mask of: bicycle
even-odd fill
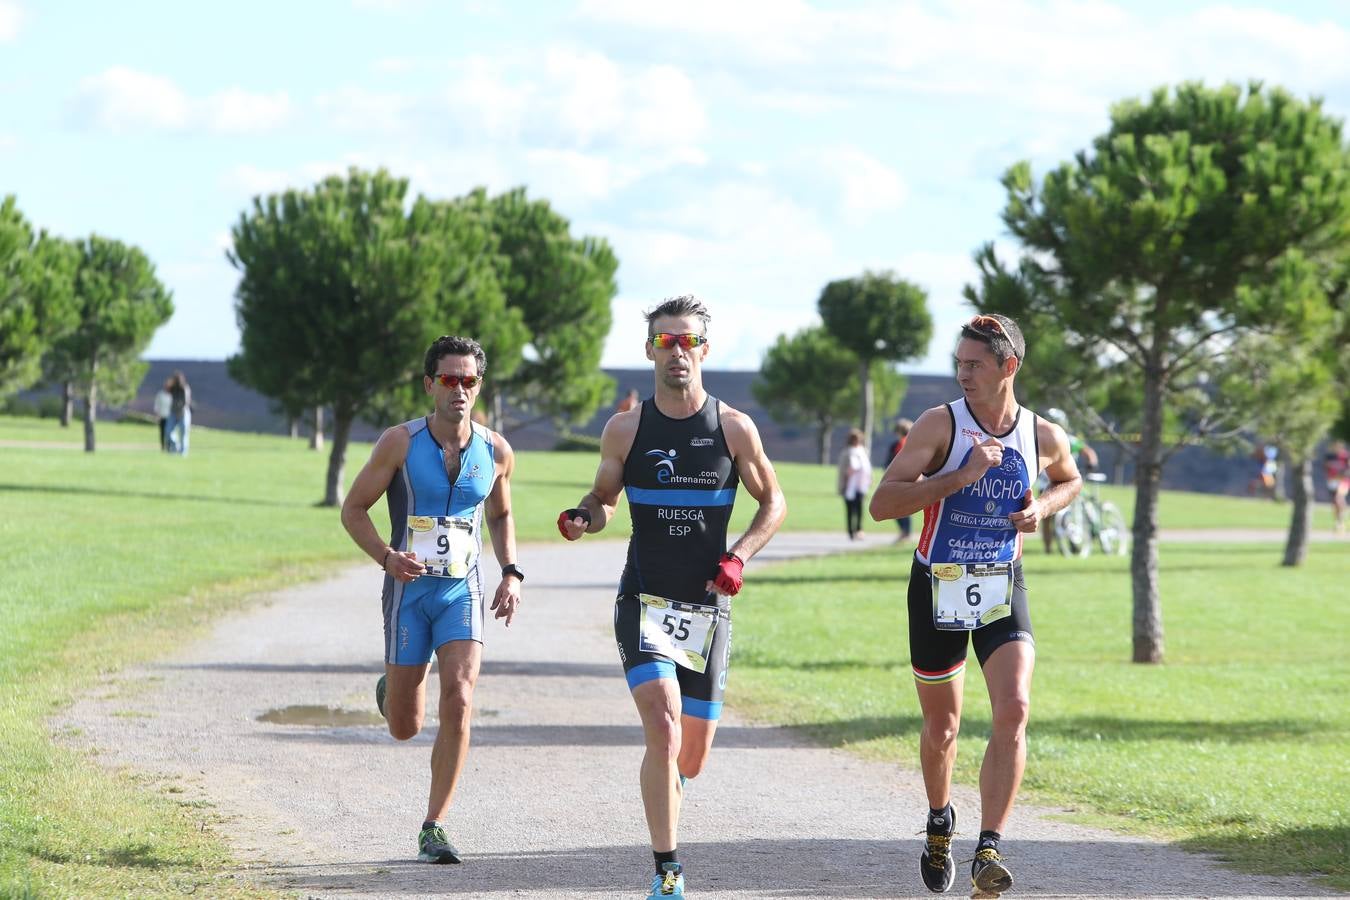
[[[1082,493],[1067,507],[1055,515],[1053,529],[1055,544],[1062,555],[1082,558],[1089,555],[1094,542],[1104,555],[1124,555],[1128,549],[1130,534],[1122,514],[1114,504],[1100,499],[1100,485],[1107,480],[1106,474],[1092,472],[1084,477],[1090,489]]]

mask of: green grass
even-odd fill
[[[328,566],[362,561],[331,509],[316,508],[328,458],[286,438],[194,429],[191,455],[183,459],[158,453],[154,426],[100,423],[97,454],[46,445],[83,446],[79,425],[63,431],[51,420],[0,417],[0,509],[0,566],[0,796],[0,896],[177,896],[192,890],[216,896],[249,896],[261,893],[220,876],[232,865],[225,850],[202,826],[212,814],[182,800],[177,786],[149,783],[105,771],[85,755],[54,745],[48,734],[48,718],[107,671],[156,655],[198,633],[221,611],[242,606],[259,592],[321,575]],[[597,464],[594,453],[521,453],[513,499],[520,541],[556,540],[555,516],[588,490]],[[842,527],[842,504],[834,492],[834,468],[784,463],[777,467],[790,506],[788,530],[835,530]],[[1164,495],[1163,527],[1195,527],[1203,508],[1209,524],[1283,527],[1288,507],[1227,498]],[[369,454],[369,444],[350,449],[346,474],[349,481]],[[732,528],[748,523],[755,507],[743,493]],[[1184,649],[1187,631],[1169,618],[1174,654]],[[622,510],[605,537],[626,538],[628,517]],[[875,664],[903,668],[903,643]],[[1090,572],[1118,562],[1092,558],[1073,571]],[[1335,641],[1309,641],[1310,649],[1328,654]],[[890,535],[892,523],[866,523],[867,530]],[[388,518],[378,506],[371,514],[382,531]],[[827,659],[829,644],[820,644],[809,659]],[[1315,547],[1308,571],[1320,564],[1325,552]],[[794,677],[831,670],[818,666],[791,673]],[[843,722],[874,714],[864,710],[839,717]],[[892,696],[885,717],[901,708]],[[860,565],[884,565],[883,556]],[[832,627],[826,618],[812,628]]]
[[[1167,645],[1164,666],[1130,664],[1130,596],[1127,558],[1061,559],[1029,551],[1026,568],[1038,648],[1024,797],[1087,811],[1115,827],[1167,836],[1197,850],[1214,851],[1251,869],[1275,873],[1326,873],[1339,888],[1350,888],[1350,778],[1345,752],[1350,745],[1350,709],[1343,700],[1350,673],[1344,650],[1350,635],[1350,606],[1343,602],[1350,575],[1350,555],[1343,544],[1313,544],[1305,567],[1281,569],[1279,546],[1165,545],[1161,551],[1161,584]],[[907,554],[879,550],[858,558],[797,560],[750,580],[738,601],[734,701],[762,718],[795,725],[821,741],[916,768],[920,718],[908,663],[904,599],[909,567]],[[974,786],[990,723],[985,688],[977,666],[968,668],[965,710],[955,778]]]

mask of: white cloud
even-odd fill
[[[224,134],[253,133],[275,129],[290,117],[290,103],[286,93],[259,94],[232,87],[203,98],[192,98],[171,79],[123,66],[114,66],[99,74],[83,78],[70,107],[74,118],[81,123],[97,129],[119,133],[138,131],[181,131],[197,129]]]
[[[341,130],[371,134],[406,134],[414,128],[417,101],[409,96],[394,92],[374,91],[358,87],[349,86],[317,96],[316,105],[332,125]]]
[[[289,119],[291,111],[290,101],[285,91],[266,94],[249,93],[238,88],[231,88],[212,95],[200,102],[200,118],[212,131],[228,134],[254,133],[273,130]]]
[[[11,150],[17,148],[19,144],[18,138],[11,134],[6,134],[0,133],[0,152]]]
[[[852,224],[862,224],[877,213],[893,211],[901,207],[908,195],[908,187],[899,173],[867,152],[853,146],[837,146],[804,152],[792,167],[797,180],[821,182],[834,196],[834,203],[843,219]]]
[[[17,36],[23,24],[24,14],[23,7],[15,0],[0,0],[0,42],[6,42],[13,41]]]

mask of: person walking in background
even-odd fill
[[[645,749],[638,780],[656,869],[647,900],[685,896],[683,867],[678,858],[678,825],[685,783],[701,773],[709,756],[722,708],[729,663],[732,597],[742,588],[742,566],[772,538],[786,514],[786,504],[752,419],[708,394],[702,383],[702,364],[709,354],[707,308],[696,297],[685,295],[666,300],[647,313],[646,355],[654,364],[655,394],[633,410],[614,414],[603,429],[600,461],[592,488],[575,507],[560,512],[556,526],[568,542],[602,531],[614,515],[621,491],[626,494],[633,530],[613,616],[619,658],[643,726]],[[728,549],[726,532],[739,485],[759,504],[743,534]]]
[[[1275,444],[1258,444],[1252,453],[1252,458],[1257,461],[1257,469],[1248,485],[1248,494],[1254,496],[1260,493],[1272,500],[1278,500],[1277,482],[1279,449]]]
[[[450,842],[444,825],[469,749],[473,695],[481,664],[487,578],[481,538],[485,525],[502,573],[490,606],[508,627],[519,607],[524,573],[517,564],[510,480],[514,470],[514,450],[499,433],[472,422],[471,412],[479,395],[488,360],[481,346],[470,338],[446,335],[433,342],[424,356],[424,390],[434,404],[432,414],[388,428],[381,436],[343,503],[341,520],[352,540],[383,569],[384,652],[385,672],[376,683],[376,704],[395,740],[408,741],[420,732],[425,720],[426,682],[433,653],[439,665],[439,725],[431,750],[431,776],[426,815],[417,838],[419,861],[433,864],[460,863],[460,853]],[[381,497],[386,498],[391,530],[388,542],[379,534],[368,512]]]
[[[640,395],[638,389],[630,389],[625,395],[616,405],[615,412],[617,413],[626,412],[631,410],[637,408],[640,403]]]
[[[169,451],[168,435],[170,418],[172,410],[172,401],[171,388],[174,382],[173,377],[166,379],[160,390],[155,395],[153,401],[153,412],[157,419],[159,431],[161,451]]]
[[[964,673],[969,646],[974,645],[991,705],[991,729],[980,772],[980,832],[971,871],[973,892],[998,895],[1012,887],[1013,879],[1000,847],[1026,765],[1026,736],[1035,648],[1021,559],[1024,538],[1075,498],[1083,484],[1063,429],[1019,404],[1013,382],[1023,363],[1026,342],[1015,321],[1003,315],[976,315],[963,326],[954,354],[961,398],[925,411],[872,497],[869,512],[878,521],[922,510],[926,511],[907,586],[910,655],[923,721],[920,737],[920,763],[929,806],[919,870],[924,883],[933,893],[949,890],[956,876],[951,844],[957,819],[950,800],[963,702]],[[1041,470],[1048,474],[1050,486],[1036,498],[1030,487]]]
[[[189,436],[191,424],[191,389],[183,372],[175,371],[169,382],[170,408],[167,431],[168,451],[187,456],[189,446]]]
[[[896,423],[894,429],[895,438],[888,449],[887,462],[888,467],[903,448],[910,431],[913,426],[913,422],[906,418],[899,418]],[[912,532],[912,516],[905,515],[896,519],[900,534],[897,543],[902,543],[910,539]]]
[[[862,538],[862,502],[871,486],[872,468],[861,430],[854,428],[849,431],[846,445],[841,452],[838,464],[838,491],[844,498],[846,510],[846,527],[850,541]]]
[[[1344,441],[1336,440],[1328,448],[1324,456],[1324,473],[1334,512],[1334,530],[1337,535],[1344,535],[1346,531],[1347,496],[1350,492],[1350,453]]]

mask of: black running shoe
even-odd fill
[[[385,701],[387,690],[387,686],[386,675],[381,675],[377,682],[375,690],[375,697],[378,710],[382,717],[387,718],[385,711]]]
[[[1010,890],[1013,885],[1013,878],[998,850],[993,847],[988,846],[978,849],[972,864],[971,877],[974,891],[972,897],[977,893],[996,896]]]
[[[419,835],[419,851],[418,860],[434,864],[461,863],[461,857],[455,847],[449,843],[446,833],[443,827],[437,825],[424,828]]]
[[[921,873],[923,881],[930,891],[937,893],[946,892],[952,885],[955,878],[956,863],[951,856],[950,847],[955,830],[955,810],[949,806],[948,811],[949,822],[943,823],[941,819],[934,819],[930,816],[928,826],[923,833],[926,837],[925,847],[921,855]],[[947,834],[933,833],[930,829],[935,826],[940,828],[944,823],[947,827]]]

